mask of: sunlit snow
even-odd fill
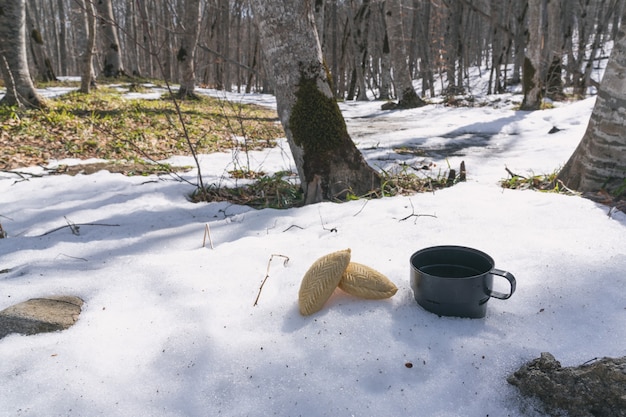
[[[0,310],[29,298],[70,293],[86,300],[79,321],[67,331],[30,336],[10,335],[0,341],[0,416],[440,416],[542,416],[505,379],[521,365],[548,350],[565,366],[577,365],[597,357],[626,355],[626,253],[624,249],[626,215],[578,196],[502,189],[498,182],[510,171],[523,175],[551,174],[565,163],[583,136],[595,99],[556,104],[554,109],[532,112],[514,111],[521,96],[501,95],[498,102],[483,106],[453,108],[437,104],[406,111],[381,111],[379,102],[340,104],[353,138],[372,167],[389,170],[434,163],[432,174],[466,164],[468,181],[437,192],[336,204],[330,202],[286,210],[259,210],[223,203],[193,204],[186,198],[194,188],[171,177],[126,177],[106,172],[72,177],[63,175],[24,179],[11,173],[0,173],[0,223],[10,237],[0,240],[0,270],[11,270],[0,274]],[[491,299],[485,319],[440,318],[416,305],[409,283],[409,257],[418,249],[441,244],[464,245],[483,250],[495,259],[496,267],[513,273],[517,280],[517,292],[507,301]],[[400,289],[392,299],[377,301],[359,299],[337,291],[319,313],[304,318],[298,313],[297,298],[301,277],[318,257],[348,247],[354,260],[384,273]],[[250,153],[251,169],[267,171],[295,170],[287,145],[282,140],[276,148]],[[233,183],[227,176],[237,154],[223,153],[200,156],[205,183]],[[84,224],[76,236],[67,228],[44,234],[69,222]],[[245,99],[273,105],[273,97],[257,94]],[[421,149],[420,155],[394,152],[394,148]],[[207,224],[214,248],[202,245]],[[170,162],[193,165],[188,157],[176,157]],[[260,283],[270,271],[256,306]],[[182,174],[194,182],[197,171]],[[560,132],[547,134],[556,125]]]

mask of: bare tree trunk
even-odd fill
[[[512,22],[514,26],[513,43],[514,41],[514,56],[513,73],[510,82],[515,85],[521,81],[520,71],[523,67],[525,59],[525,55],[524,50],[526,46],[526,39],[525,35],[526,27],[524,23],[527,17],[528,11],[528,2],[525,0],[513,0],[513,13]]]
[[[291,149],[306,198],[305,203],[314,203],[327,199],[344,199],[351,193],[357,195],[366,194],[380,186],[379,176],[365,161],[348,134],[344,119],[334,98],[330,85],[328,72],[324,65],[311,5],[300,0],[252,0],[251,4],[258,26],[267,69],[275,83],[278,113]]]
[[[569,4],[571,8],[571,25],[575,27],[577,42],[573,39],[568,53],[567,67],[573,90],[574,95],[581,97],[585,95],[587,86],[585,83],[584,73],[582,68],[586,50],[586,44],[594,23],[593,18],[594,14],[591,9],[588,1],[579,3]]]
[[[372,59],[375,63],[375,80],[378,84],[378,88],[379,92],[378,99],[383,100],[390,100],[392,97],[391,60],[389,43],[384,15],[384,8],[383,3],[373,3],[377,7],[372,7],[372,13],[374,13],[372,20],[374,31],[374,37],[375,41],[371,51]]]
[[[239,0],[235,2],[233,14],[235,22],[235,61],[239,63],[240,62],[244,61],[241,51],[242,45],[242,25],[243,1]],[[237,93],[241,93],[242,81],[242,65],[236,65],[235,77],[236,79]]]
[[[547,70],[545,76],[546,95],[552,99],[558,100],[564,97],[563,91],[562,72],[562,57],[563,53],[564,39],[562,19],[562,5],[561,0],[550,0],[547,4],[547,10],[548,26],[546,48],[544,55],[544,59],[547,64]]]
[[[447,1],[448,11],[446,23],[445,50],[445,59],[447,80],[446,95],[455,95],[463,93],[462,84],[462,76],[460,76],[457,83],[456,71],[457,67],[457,61],[461,60],[460,51],[460,34],[462,19],[462,3],[455,0]]]
[[[160,21],[162,24],[158,26],[162,40],[157,44],[159,49],[158,58],[160,61],[161,76],[168,82],[172,82],[178,78],[174,76],[174,69],[172,64],[175,48],[173,48],[173,41],[174,23],[173,19],[169,18],[171,15],[167,4],[160,4]]]
[[[195,69],[194,65],[196,45],[198,40],[201,16],[200,13],[200,0],[185,0],[184,7],[184,32],[181,45],[178,51],[177,58],[182,76],[178,93],[179,98],[193,97],[195,88]]]
[[[81,74],[83,66],[84,54],[87,48],[88,30],[86,11],[84,0],[78,1],[70,1],[70,25],[71,29],[68,33],[70,38],[69,44],[71,60],[69,74]]]
[[[144,66],[144,62],[145,51],[142,50],[141,45],[141,41],[139,37],[139,26],[137,22],[140,16],[140,13],[137,9],[138,5],[136,1],[127,2],[127,16],[124,32],[126,40],[126,47],[121,50],[130,56],[126,59],[129,67],[125,69],[135,77],[139,77],[143,74],[142,67]]]
[[[396,93],[398,101],[397,108],[413,108],[425,105],[425,103],[417,94],[413,86],[408,64],[407,60],[408,56],[404,39],[403,20],[403,14],[401,0],[386,0],[384,12],[388,38],[390,46],[392,66],[393,66],[393,76]]]
[[[622,25],[619,31],[619,38],[615,43],[602,81],[600,85],[595,105],[586,131],[580,143],[558,176],[568,187],[583,192],[596,192],[602,189],[612,194],[617,198],[626,195],[626,119],[623,111],[626,106],[626,85],[623,75],[626,71],[626,26]],[[622,16],[623,22],[626,16]]]
[[[597,52],[602,48],[602,38],[610,21],[610,19],[616,8],[617,0],[609,0],[609,4],[605,6],[605,0],[602,0],[597,8],[597,18],[595,22],[595,32],[590,49],[591,49],[588,60],[585,66],[583,85],[588,86],[591,81],[591,76],[594,62],[596,59]]]
[[[252,36],[251,29],[252,25],[250,23],[248,30],[248,44],[249,52],[248,59],[250,63],[248,69],[248,73],[246,85],[245,93],[248,94],[252,91],[252,86],[253,80],[256,74],[257,61],[259,53],[259,42],[258,35],[255,34],[254,41]]]
[[[83,60],[81,82],[81,86],[80,91],[86,94],[90,93],[90,88],[95,85],[95,81],[93,65],[93,56],[96,45],[96,27],[97,29],[94,5],[92,0],[84,0],[83,2],[85,10],[85,15],[87,34],[88,39],[85,50],[83,54]]]
[[[99,32],[102,37],[102,41],[104,49],[104,58],[103,75],[106,77],[117,77],[124,74],[116,24],[114,18],[111,0],[96,0],[96,8],[98,12],[100,20],[100,28]]]
[[[230,62],[230,50],[229,46],[230,38],[229,23],[230,13],[228,0],[217,0],[217,13],[216,18],[217,28],[216,32],[217,42],[217,51],[219,56],[215,61],[217,88],[229,91],[232,89],[229,72]]]
[[[357,101],[367,101],[368,99],[366,91],[365,72],[368,56],[368,42],[371,12],[369,2],[369,0],[364,0],[353,18],[353,35],[355,51],[355,65],[357,92]]]
[[[507,49],[507,43],[509,34],[502,30],[501,26],[504,19],[503,3],[499,0],[491,0],[491,15],[492,37],[492,49],[491,72],[488,90],[487,94],[496,93],[502,93],[504,89],[504,85],[506,80],[502,80],[501,71],[501,66],[504,64],[505,56]]]
[[[419,77],[418,63],[420,59],[420,30],[422,25],[419,16],[420,3],[419,0],[411,0],[411,10],[408,14],[411,16],[410,33],[407,43],[409,69],[412,79],[415,79]]]
[[[546,0],[528,0],[528,32],[529,34],[523,68],[523,89],[524,97],[520,109],[523,110],[538,110],[541,105],[543,94],[542,59],[542,46],[544,42],[543,22],[544,8]]]
[[[57,3],[59,11],[59,36],[57,41],[59,46],[58,51],[58,57],[60,72],[63,75],[70,75],[68,70],[69,66],[67,50],[67,12],[65,9],[65,5],[63,0],[58,0]]]
[[[320,40],[320,44],[323,45],[324,26],[325,20],[325,0],[314,0],[314,17],[315,15],[316,28],[318,32],[318,39]]]
[[[422,96],[428,90],[431,97],[435,95],[434,85],[433,67],[431,57],[430,26],[431,7],[430,0],[422,1],[419,13],[416,13],[415,19],[419,19],[418,25],[420,34],[419,39],[420,39],[422,52],[421,57],[420,72],[422,80]]]
[[[46,52],[44,45],[44,38],[41,30],[33,15],[30,4],[26,1],[26,10],[27,32],[29,35],[29,44],[32,57],[32,61],[34,65],[35,78],[43,82],[54,81],[57,79],[51,61]]]
[[[141,28],[141,31],[143,43],[142,43],[145,56],[145,60],[144,63],[146,72],[144,76],[152,76],[159,71],[156,70],[157,66],[156,60],[157,60],[155,51],[153,50],[152,33],[151,23],[148,19],[149,16],[153,16],[154,6],[152,2],[149,10],[146,1],[137,1],[137,11],[141,17],[134,16],[136,22],[136,26]],[[139,34],[139,29],[137,31]]]
[[[25,18],[25,0],[0,0],[0,67],[7,91],[0,103],[4,105],[20,105],[38,108],[43,107],[43,100],[37,93],[31,80],[28,68],[26,49]]]
[[[336,97],[338,96],[337,92],[339,71],[338,59],[338,34],[337,11],[337,0],[331,0],[330,15],[330,27],[331,49],[330,70],[331,78],[331,88],[334,89],[333,93]]]

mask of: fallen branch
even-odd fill
[[[15,175],[19,177],[23,180],[27,180],[33,177],[39,178],[45,176],[42,174],[38,174],[13,170],[0,169],[0,172]]]
[[[416,221],[418,217],[432,217],[437,218],[437,216],[436,215],[426,214],[416,214],[414,208],[412,201],[412,200],[409,199],[410,204],[412,208],[412,213],[409,215],[399,220],[400,221],[404,221],[412,217],[416,217]]]
[[[260,298],[261,292],[265,283],[269,277],[270,264],[275,256],[277,257],[281,257],[285,259],[283,263],[284,266],[286,266],[290,258],[284,255],[276,254],[272,254],[268,262],[266,274],[260,286],[259,291],[255,300],[253,306],[257,306],[259,298]]]
[[[42,234],[36,237],[41,237],[45,236],[62,229],[66,228],[70,228],[73,234],[78,235],[79,230],[81,226],[97,226],[114,227],[118,227],[121,225],[117,224],[92,223],[87,223],[77,224],[70,222],[66,217],[68,224],[51,230]]]

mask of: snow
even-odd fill
[[[381,111],[379,102],[341,104],[351,135],[371,165],[384,170],[402,169],[399,164],[435,163],[434,174],[466,161],[468,181],[434,193],[320,204],[286,210],[258,210],[226,203],[193,204],[186,199],[193,187],[170,177],[130,177],[104,172],[86,176],[46,176],[24,180],[10,173],[0,173],[0,221],[10,237],[0,240],[0,270],[11,269],[0,275],[0,310],[31,298],[59,294],[78,295],[86,301],[77,324],[66,331],[28,336],[13,334],[0,340],[0,416],[402,416],[543,416],[535,403],[524,400],[505,379],[520,366],[548,350],[565,366],[577,365],[597,357],[626,355],[626,258],[623,247],[626,215],[577,196],[502,189],[497,182],[507,176],[505,168],[522,175],[553,173],[565,163],[583,136],[595,98],[534,112],[514,111],[516,95],[503,95],[486,107],[450,108],[438,103],[407,111]],[[485,319],[440,318],[416,305],[409,281],[409,257],[418,249],[441,244],[464,245],[483,250],[495,259],[496,267],[513,273],[517,280],[517,292],[508,300],[491,299]],[[336,291],[322,311],[306,318],[298,313],[297,298],[301,278],[316,258],[349,247],[353,260],[379,270],[399,287],[391,300],[364,300]],[[232,184],[226,173],[242,154],[225,153],[200,156],[205,183]],[[277,148],[250,153],[251,168],[274,172],[295,167],[283,140]],[[391,148],[414,146],[429,150],[424,156],[400,155]],[[276,106],[271,96],[257,95],[228,97]],[[46,233],[69,223],[84,224],[77,236],[68,228]],[[213,249],[201,246],[209,224]],[[190,165],[189,157],[176,157],[169,162]],[[194,182],[197,171],[181,174]],[[253,305],[266,274],[258,305]],[[562,131],[547,134],[554,125]]]

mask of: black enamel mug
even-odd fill
[[[510,273],[496,268],[493,259],[485,253],[472,248],[460,246],[436,246],[423,249],[413,254],[410,259],[411,269],[410,279],[415,298],[418,304],[428,311],[443,316],[452,316],[472,318],[483,318],[486,314],[487,303],[491,297],[505,300],[511,297],[516,288],[516,282],[514,276]],[[508,282],[510,287],[509,293],[502,293],[493,290],[493,282],[494,276],[504,277]]]

